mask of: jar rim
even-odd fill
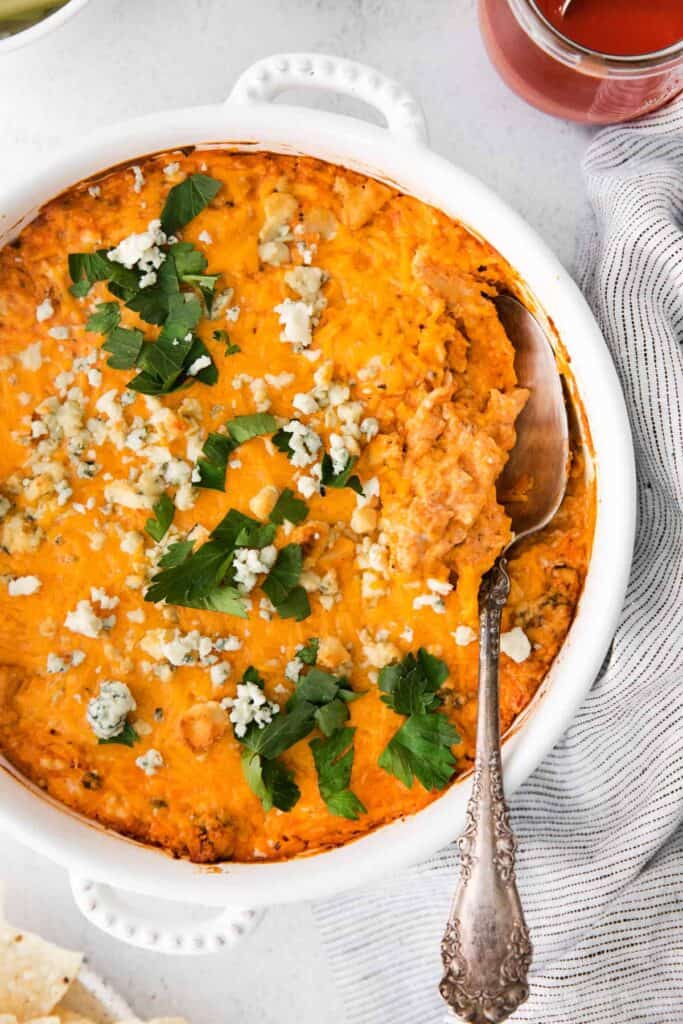
[[[621,55],[594,49],[579,43],[563,33],[547,19],[538,6],[536,0],[506,0],[520,25],[544,50],[564,63],[575,65],[587,57],[600,62],[618,74],[628,75],[650,71],[659,71],[662,67],[683,59],[683,39],[655,51],[647,51],[641,54]]]

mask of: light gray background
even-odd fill
[[[523,215],[571,269],[577,228],[586,212],[579,162],[591,131],[541,115],[508,92],[488,64],[477,29],[475,0],[102,0],[94,0],[59,32],[0,59],[0,195],[13,179],[28,174],[55,149],[104,124],[156,110],[224,100],[239,72],[253,61],[272,52],[316,50],[360,59],[399,79],[424,104],[434,148],[482,179]],[[343,1016],[308,907],[272,909],[257,931],[227,956],[174,960],[130,949],[93,930],[74,909],[65,872],[0,834],[0,878],[7,882],[11,920],[86,952],[93,966],[123,993],[141,1015],[184,1014],[195,1024],[342,1024]]]

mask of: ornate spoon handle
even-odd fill
[[[500,744],[498,669],[502,610],[511,586],[502,555],[483,580],[480,595],[480,649],[476,756],[472,795],[468,806],[465,831],[459,841],[461,856],[461,875],[449,921],[442,943],[442,958],[445,970],[439,990],[451,1009],[464,1020],[473,1024],[491,1024],[505,1020],[528,997],[527,974],[531,960],[532,948],[515,881],[515,859],[516,841],[510,827],[503,788]]]

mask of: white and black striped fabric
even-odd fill
[[[635,440],[639,481],[639,516],[634,563],[626,602],[608,663],[566,735],[512,801],[513,823],[521,842],[518,875],[535,949],[530,1000],[511,1019],[536,1024],[683,1024],[683,97],[645,120],[600,131],[587,152],[583,172],[596,219],[583,240],[578,277],[608,341],[626,396]],[[444,1008],[436,988],[440,977],[439,944],[459,867],[454,847],[379,887],[352,893],[314,908],[346,1009],[348,1024],[436,1024],[444,1021]]]

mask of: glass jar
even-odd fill
[[[665,104],[683,89],[683,39],[659,51],[633,56],[617,56],[596,51],[573,41],[565,36],[546,19],[532,0],[479,0],[479,14],[482,33],[490,58],[507,85],[525,100],[547,113],[568,119],[599,124],[612,123],[639,117]]]

